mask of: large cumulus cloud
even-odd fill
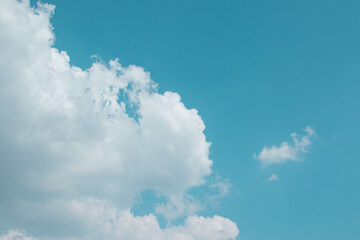
[[[28,1],[0,0],[0,7],[0,167],[0,227],[11,229],[25,229],[40,238],[83,239],[100,237],[104,239],[178,239],[234,239],[238,233],[236,224],[227,219],[217,216],[206,218],[194,216],[188,217],[183,226],[161,229],[154,215],[135,216],[130,212],[136,192],[146,189],[152,189],[164,195],[169,201],[168,205],[182,207],[175,216],[188,213],[195,203],[185,194],[188,189],[205,183],[205,178],[211,174],[212,162],[209,158],[209,144],[204,134],[205,125],[196,110],[186,108],[177,93],[171,92],[159,93],[156,85],[144,69],[134,65],[123,67],[116,59],[108,63],[96,62],[87,70],[70,65],[68,54],[53,47],[54,35],[50,20],[55,6],[40,3],[36,8],[31,8]],[[3,235],[0,239],[31,239],[22,232],[11,231]],[[204,228],[210,235],[204,234]]]

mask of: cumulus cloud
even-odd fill
[[[27,236],[24,232],[16,230],[9,230],[8,232],[0,236],[0,240],[37,240],[37,239]]]
[[[279,179],[277,175],[273,173],[268,179],[268,181],[271,181],[269,182],[274,181],[278,181]]]
[[[178,239],[205,239],[207,230],[211,235],[210,239],[234,239],[238,233],[236,224],[222,217],[205,218],[194,216],[188,217],[184,225],[160,229],[155,215],[135,216],[129,210],[137,193],[145,189],[150,189],[160,192],[169,199],[168,205],[160,206],[157,212],[165,215],[171,213],[171,205],[177,214],[194,214],[199,207],[196,201],[186,195],[188,189],[204,184],[211,173],[212,162],[209,158],[209,144],[203,132],[206,127],[196,109],[187,109],[176,92],[158,93],[156,84],[144,69],[135,65],[123,66],[115,59],[108,63],[96,62],[87,70],[70,65],[70,58],[65,51],[60,51],[53,46],[55,39],[50,21],[55,6],[41,3],[35,8],[30,8],[29,1],[1,0],[0,5],[0,111],[0,191],[0,227],[11,229],[25,229],[39,239],[141,239],[166,239],[173,235]],[[10,231],[0,239],[32,239],[21,232]]]
[[[98,234],[99,238],[98,239],[106,240],[121,239],[128,239],[141,240],[145,239],[150,240],[156,240],[160,239],[165,240],[212,240],[235,239],[239,232],[235,223],[225,218],[216,215],[211,218],[207,217],[191,216],[186,219],[184,225],[169,227],[165,229],[161,229],[157,221],[156,217],[151,214],[144,216],[134,216],[130,211],[124,211],[118,214],[117,214],[113,221],[107,223]],[[28,236],[23,232],[15,230],[10,230],[1,236],[0,235],[0,240],[38,240],[40,239]],[[82,239],[94,239],[88,236]]]
[[[297,133],[292,133],[291,135],[293,142],[293,144],[286,142],[281,143],[279,147],[274,145],[271,147],[264,146],[261,152],[257,155],[254,154],[254,158],[262,162],[263,166],[274,164],[279,164],[283,163],[287,161],[299,161],[299,153],[306,153],[311,143],[310,139],[316,132],[309,126],[307,126],[304,131],[308,134],[299,138]]]

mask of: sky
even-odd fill
[[[299,240],[338,239],[351,240],[360,238],[359,144],[360,66],[360,2],[354,0],[254,1],[205,1],[199,0],[167,1],[163,0],[139,1],[48,0],[38,5],[33,1],[0,0],[0,240],[134,239]]]

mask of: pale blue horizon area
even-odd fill
[[[247,240],[351,240],[360,239],[360,201],[359,180],[360,118],[359,110],[360,98],[360,1],[315,0],[293,1],[278,0],[274,1],[186,1],[138,1],[50,0],[45,2],[56,4],[55,14],[52,19],[56,37],[55,46],[69,54],[71,64],[87,69],[93,61],[90,56],[96,55],[104,61],[118,58],[122,65],[134,64],[143,67],[151,73],[151,78],[158,83],[160,92],[171,91],[178,92],[187,108],[197,108],[206,126],[205,135],[212,144],[210,157],[214,162],[213,171],[232,183],[231,193],[220,201],[220,205],[203,209],[198,215],[211,216],[216,214],[230,219],[236,223],[240,231],[238,239]],[[291,140],[290,135],[293,131],[303,135],[303,129],[309,125],[317,131],[308,152],[301,155],[299,162],[291,161],[263,168],[252,156],[259,153],[265,145],[270,146]],[[152,211],[151,204],[144,204],[134,209],[135,213],[146,214]],[[279,177],[279,181],[269,182],[268,178],[273,172]]]

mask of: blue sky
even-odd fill
[[[358,203],[360,199],[358,170],[360,166],[357,150],[359,145],[359,113],[360,65],[359,1],[223,1],[104,1],[100,4],[96,1],[79,1],[72,3],[65,1],[53,1],[56,5],[56,13],[53,19],[57,38],[56,46],[68,50],[73,64],[87,67],[90,63],[88,55],[97,54],[105,60],[119,57],[122,64],[136,64],[144,67],[159,84],[160,90],[169,89],[178,92],[186,106],[198,109],[206,125],[206,136],[212,142],[211,157],[214,161],[214,169],[231,180],[236,191],[223,201],[220,208],[209,212],[219,212],[237,222],[243,239],[339,239],[353,239],[359,236],[358,230],[360,209]],[[252,156],[260,151],[265,144],[272,145],[287,141],[291,132],[300,132],[307,124],[316,128],[317,136],[309,152],[299,162],[286,164],[263,170]],[[270,183],[265,181],[273,170],[280,176],[280,182]]]
[[[358,155],[360,130],[360,114],[358,109],[360,102],[360,31],[360,1],[309,1],[157,1],[104,0],[100,2],[91,0],[65,1],[50,0],[46,2],[56,5],[55,13],[51,20],[56,38],[54,46],[61,50],[65,50],[70,57],[70,64],[87,70],[95,60],[89,56],[96,55],[105,62],[117,58],[123,66],[133,64],[143,67],[159,86],[159,94],[168,91],[178,92],[185,107],[197,109],[206,126],[204,133],[211,144],[210,159],[214,161],[212,180],[215,174],[231,182],[231,190],[214,206],[207,206],[196,213],[203,216],[220,215],[236,223],[240,231],[238,239],[248,240],[359,239],[360,213],[359,171],[360,163]],[[253,156],[259,154],[265,146],[279,146],[283,141],[292,144],[291,133],[296,132],[302,138],[306,126],[310,126],[316,131],[305,151],[297,154],[298,160],[264,166]],[[155,197],[145,193],[145,199],[133,208],[136,214],[148,214],[153,211]],[[191,189],[193,196],[201,195],[206,189],[200,187]],[[278,180],[268,181],[272,173],[278,175]],[[158,216],[162,226],[166,221]]]

